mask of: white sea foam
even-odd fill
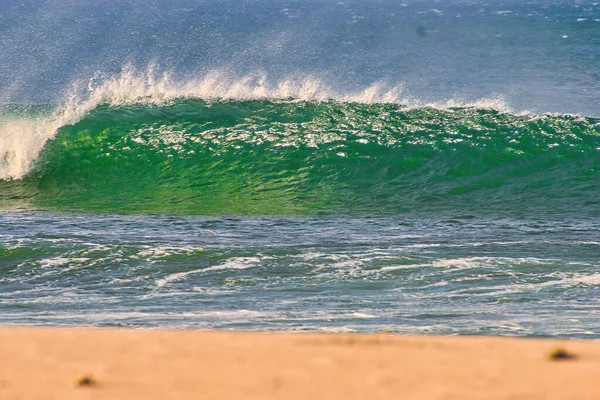
[[[379,82],[352,92],[337,90],[313,75],[289,77],[274,81],[269,78],[266,73],[260,71],[241,76],[231,74],[224,70],[213,70],[197,78],[177,79],[172,74],[159,72],[152,66],[143,71],[127,64],[119,75],[105,78],[98,76],[90,80],[74,82],[61,105],[51,115],[44,117],[4,117],[0,119],[0,180],[23,179],[31,170],[46,142],[55,136],[60,127],[77,122],[86,114],[101,104],[109,104],[113,106],[136,104],[163,104],[179,98],[189,98],[237,100],[284,99],[294,101],[333,101],[363,103],[367,104],[380,103],[400,104],[409,109],[423,107],[446,109],[457,107],[470,107],[495,109],[504,112],[512,112],[501,97],[469,101],[423,102],[403,95],[403,85]]]
[[[44,268],[50,268],[58,266],[62,266],[72,264],[80,265],[81,264],[89,261],[89,258],[81,257],[70,258],[62,257],[55,257],[51,258],[44,259],[39,262],[40,266]],[[68,269],[73,269],[73,266],[70,268]],[[66,269],[61,270],[64,272]]]
[[[0,122],[0,179],[4,180],[9,179],[21,179],[28,173],[34,160],[36,160],[45,143],[62,124],[51,120],[36,119],[30,120],[24,119],[14,119],[4,122]]]
[[[257,257],[233,257],[221,264],[206,268],[200,268],[185,272],[173,273],[155,281],[156,286],[160,288],[165,286],[170,283],[186,279],[189,275],[200,274],[210,271],[214,271],[232,269],[244,269],[256,266],[260,263],[261,259]]]
[[[368,314],[359,312],[354,312],[349,315],[350,317],[362,319],[368,319],[377,318],[377,316],[372,314]]]
[[[231,269],[245,269],[253,267],[259,265],[261,260],[259,257],[234,257],[229,259],[223,263],[218,265],[203,269],[203,271],[211,271]]]
[[[158,287],[162,287],[171,282],[183,279],[184,278],[188,275],[190,274],[190,272],[179,272],[181,273],[177,273],[171,274],[162,279],[160,279],[156,280],[156,286]],[[197,272],[198,271],[192,271],[191,273]]]

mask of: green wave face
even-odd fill
[[[548,213],[595,212],[600,205],[600,120],[566,116],[517,116],[486,109],[460,108],[445,110],[426,108],[408,110],[396,105],[377,105],[331,102],[253,101],[207,101],[186,99],[160,105],[99,106],[76,124],[61,128],[55,138],[47,143],[32,174],[24,182],[4,183],[4,197],[28,199],[35,207],[96,212],[191,214],[256,214],[260,215],[332,213],[375,215],[422,211],[481,212],[516,212],[531,211]]]

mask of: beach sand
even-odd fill
[[[577,341],[484,337],[420,337],[379,334],[318,334],[182,331],[63,328],[6,328],[0,328],[0,400],[73,399],[529,399],[600,399],[600,341]],[[548,355],[560,346],[575,357],[553,361]]]

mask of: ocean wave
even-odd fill
[[[447,208],[476,210],[555,207],[555,212],[569,211],[575,205],[581,209],[597,209],[600,190],[599,168],[600,120],[578,116],[517,114],[485,104],[412,107],[398,103],[370,94],[360,100],[321,100],[316,96],[273,99],[277,93],[259,90],[257,96],[245,98],[234,91],[231,97],[178,97],[179,91],[169,92],[167,81],[142,83],[132,75],[111,81],[95,91],[98,97],[61,110],[61,117],[31,124],[30,140],[17,140],[19,129],[6,130],[6,126],[23,126],[14,121],[3,127],[1,167],[3,182],[0,200],[26,201],[34,207],[103,212],[202,214],[298,214],[341,211],[374,214]],[[51,134],[42,134],[44,128],[57,130]]]

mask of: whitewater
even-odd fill
[[[338,1],[230,2],[176,0],[169,5],[144,1],[95,3],[87,0],[74,5],[55,1],[0,5],[0,249],[0,323],[7,325],[62,325],[355,332],[387,331],[400,333],[507,335],[600,338],[600,240],[600,10],[594,1],[537,0],[532,2]]]

